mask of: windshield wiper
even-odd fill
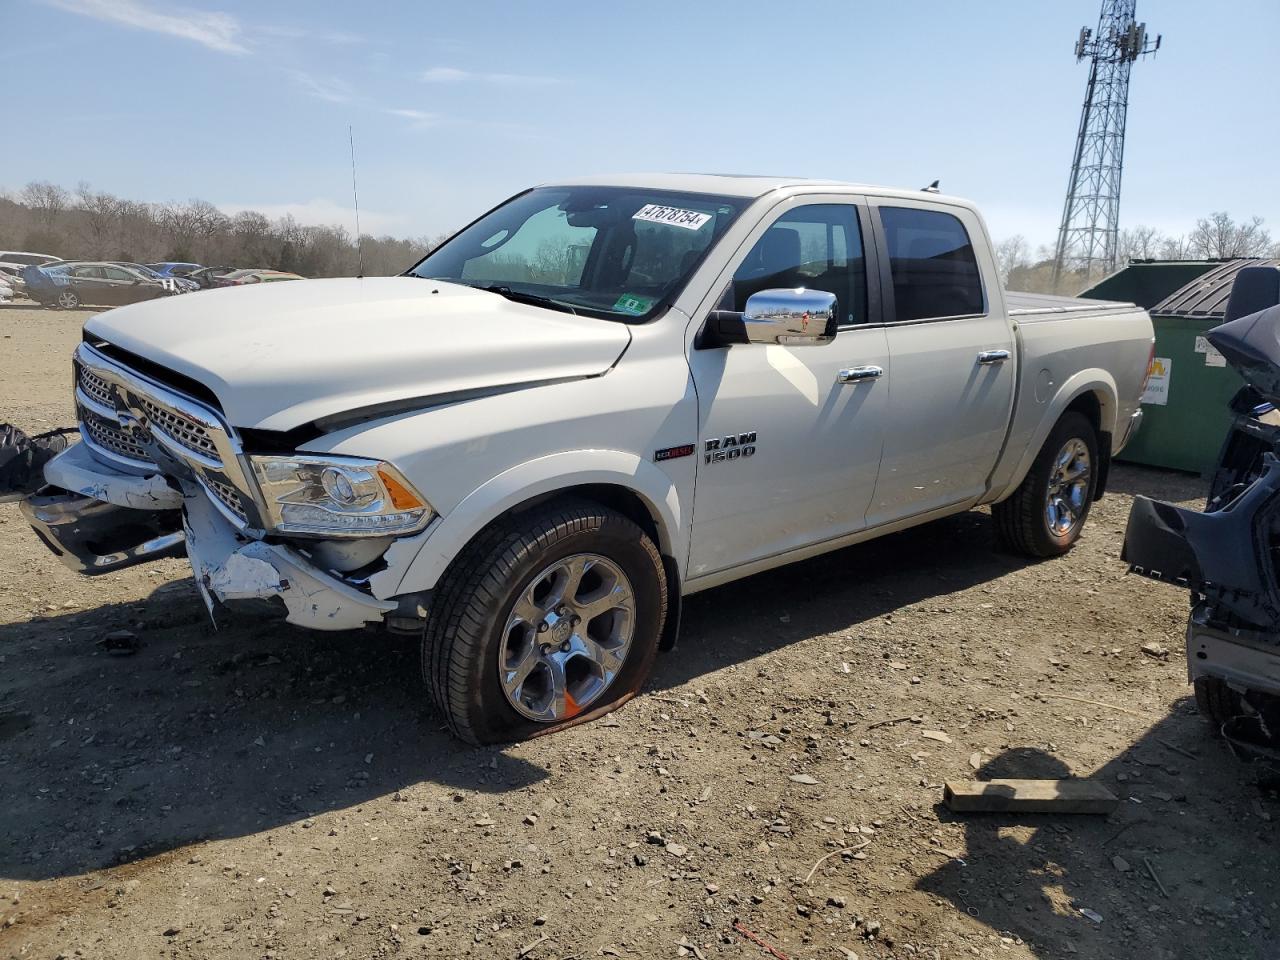
[[[576,311],[569,305],[551,298],[530,293],[514,290],[508,286],[496,284],[476,288],[500,295],[513,302],[518,302],[567,312],[576,315]]]
[[[481,285],[454,278],[436,278],[410,272],[405,275],[461,285],[497,294],[513,302],[518,302],[571,313],[577,316],[577,311],[569,304],[547,297],[521,291],[514,290],[508,286],[500,284]]]

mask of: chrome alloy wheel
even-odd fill
[[[1087,504],[1091,466],[1089,451],[1083,440],[1073,437],[1068,439],[1054,459],[1049,478],[1045,510],[1046,519],[1050,533],[1062,538],[1072,532],[1082,521]]]
[[[64,309],[73,309],[79,306],[80,302],[78,297],[74,292],[68,291],[64,291],[59,293],[57,300],[58,305]]]
[[[508,620],[499,651],[499,683],[512,707],[532,721],[553,722],[574,717],[600,698],[624,666],[635,628],[635,594],[629,579],[615,562],[597,554],[576,554],[554,562],[532,578],[523,589]]]

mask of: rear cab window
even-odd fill
[[[980,315],[986,312],[986,300],[976,254],[966,228],[957,216],[943,211],[880,205],[878,211],[887,246],[893,293],[894,313],[890,320],[899,322]]]

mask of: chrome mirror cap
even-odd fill
[[[827,344],[834,339],[837,327],[837,299],[835,295],[825,291],[802,288],[790,289],[767,289],[751,295],[746,302],[743,317],[748,342],[794,346]]]

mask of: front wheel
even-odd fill
[[[1007,549],[1035,558],[1048,558],[1066,553],[1079,539],[1093,500],[1098,459],[1096,434],[1090,421],[1083,414],[1068,412],[1062,416],[1048,437],[1026,476],[1013,495],[992,507],[998,540]]]
[[[64,309],[74,309],[80,306],[81,300],[74,291],[64,290],[58,294],[56,301],[59,308]]]
[[[541,507],[494,524],[463,551],[445,574],[432,602],[422,653],[423,674],[435,704],[455,735],[477,744],[523,740],[608,710],[639,689],[653,665],[666,612],[667,584],[660,555],[649,537],[631,519],[593,502],[574,500]]]

